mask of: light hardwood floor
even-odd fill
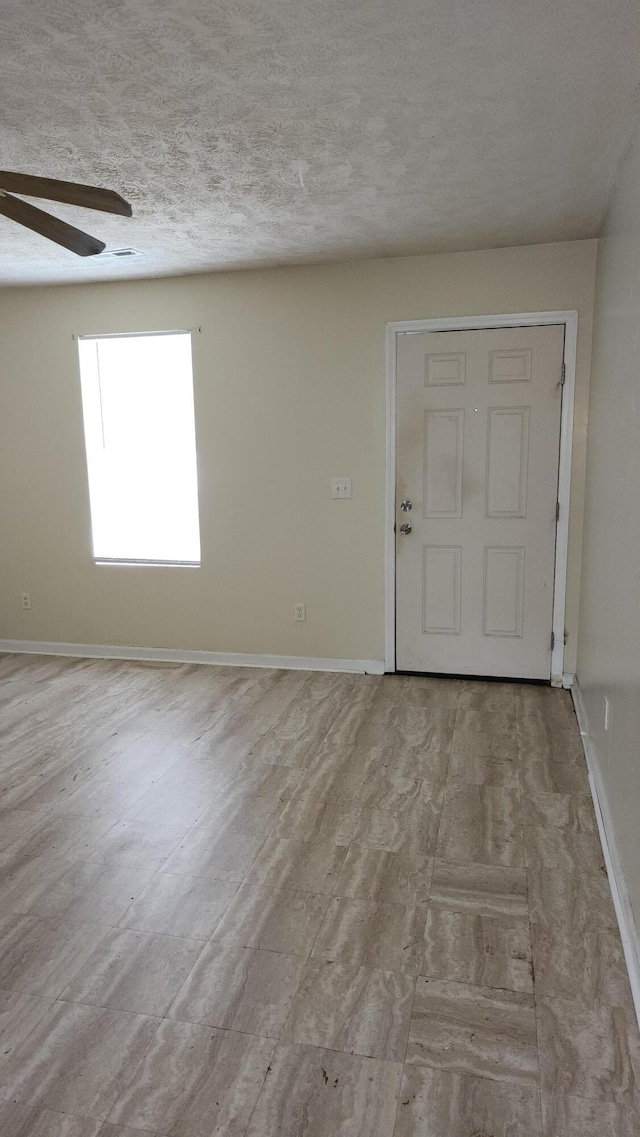
[[[0,1132],[7,1137],[403,1137],[631,1137],[640,1133],[640,1043],[569,694],[535,686],[47,658],[0,656]]]

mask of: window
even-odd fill
[[[94,553],[95,561],[199,565],[200,547],[191,345],[190,332],[83,337],[78,340]]]

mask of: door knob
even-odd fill
[[[407,512],[411,511],[412,507],[412,502],[408,499],[404,499],[400,504],[400,508],[402,512]]]
[[[406,536],[412,532],[412,527],[410,523],[403,523],[400,527],[400,533]]]

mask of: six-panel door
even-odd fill
[[[550,670],[564,329],[561,325],[456,332],[400,333],[397,337],[396,617],[396,666],[400,670],[523,678],[550,679]],[[410,533],[399,533],[403,523],[411,525]]]

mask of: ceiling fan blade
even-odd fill
[[[0,171],[0,189],[21,194],[113,213],[125,216],[132,216],[132,206],[115,191],[71,182],[45,178],[7,171]]]
[[[104,243],[59,219],[25,202],[0,191],[0,213],[66,248],[80,256],[89,256],[101,253],[106,247]]]

